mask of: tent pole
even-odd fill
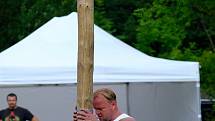
[[[88,109],[92,111],[92,104],[93,84],[93,77],[94,57],[94,9],[94,0],[77,0],[78,21],[78,54],[77,73],[77,108],[78,110],[83,109]]]

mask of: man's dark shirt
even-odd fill
[[[3,121],[27,121],[27,120],[31,121],[33,117],[33,114],[31,112],[24,108],[20,107],[16,107],[16,108],[12,110],[8,108],[0,111],[0,119]]]

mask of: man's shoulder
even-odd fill
[[[9,110],[10,109],[6,108],[1,110],[0,111],[1,113]]]
[[[132,117],[128,117],[126,118],[119,120],[121,121],[137,121]]]
[[[2,119],[2,116],[6,115],[9,111],[9,109],[5,108],[7,109],[4,109],[0,110],[0,116]]]
[[[23,113],[33,115],[28,109],[23,107],[17,106],[17,108],[15,110],[18,112],[23,112],[21,113],[25,112]]]
[[[114,121],[135,121],[135,119],[129,115],[124,113],[122,114],[115,119]]]

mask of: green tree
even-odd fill
[[[204,93],[206,93],[209,97],[210,99],[215,98],[215,73],[214,75],[215,69],[215,65],[214,67],[215,61],[214,63],[215,58],[215,54],[211,51],[204,51],[202,55],[199,59],[201,67],[201,86],[204,91]]]
[[[137,28],[137,42],[136,47],[142,51],[154,56],[167,57],[169,53],[170,52],[175,49],[179,48],[181,46],[181,42],[185,37],[187,33],[186,34],[185,28],[189,26],[190,26],[190,14],[189,1],[185,0],[174,0],[176,1],[168,0],[154,0],[153,3],[146,8],[142,8],[138,9],[133,13],[138,17],[139,25]]]
[[[103,16],[110,21],[105,25],[109,24],[109,26],[112,26],[111,29],[101,26],[103,28],[106,30],[107,30],[113,35],[117,37],[127,43],[133,46],[136,42],[136,26],[137,24],[136,17],[132,14],[134,10],[141,6],[144,6],[147,0],[106,0],[97,0],[99,1],[103,1],[103,3],[102,10],[100,6],[100,8],[99,13],[103,12]],[[97,11],[97,5],[95,5],[95,11]],[[97,21],[101,21],[99,20],[95,20],[97,24]]]
[[[0,0],[0,52],[9,47],[17,42],[17,40],[16,35],[20,33],[17,31],[16,30],[18,24],[20,24],[18,18],[21,11],[20,12],[20,8],[22,1],[23,0],[15,0],[17,1],[11,0]]]
[[[187,29],[188,34],[189,33],[186,37],[183,42],[184,47],[187,47],[187,42],[189,45],[189,42],[195,42],[198,49],[199,49],[202,51],[206,50],[204,49],[211,50],[214,52],[215,52],[215,47],[214,43],[215,35],[215,23],[214,25],[215,17],[215,1],[213,0],[203,0],[205,1],[199,0],[191,0],[191,3],[193,4],[190,5],[192,9],[192,13],[191,15],[192,19],[191,26],[190,25]]]
[[[113,33],[115,31],[113,26],[113,22],[108,18],[106,17],[105,6],[104,0],[95,0],[94,7],[95,5],[94,12],[94,23],[96,24],[110,33]]]
[[[15,0],[17,1],[11,0],[1,0],[0,3],[0,26],[1,24],[0,29],[1,29],[0,34],[1,38],[0,39],[0,52],[16,43],[28,35],[42,25],[55,16],[59,16],[66,15],[73,11],[76,11],[76,0],[38,0],[34,1],[28,0]]]
[[[20,23],[21,23],[19,27],[20,34],[18,39],[20,40],[24,37],[28,35],[30,33],[35,30],[42,25],[52,18],[56,16],[59,16],[66,15],[75,10],[76,10],[76,2],[73,0],[39,0],[33,1],[25,0],[22,2],[21,9],[21,13],[19,17]]]

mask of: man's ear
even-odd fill
[[[117,105],[117,102],[115,101],[111,101],[111,106],[112,104],[113,109],[115,109]]]

